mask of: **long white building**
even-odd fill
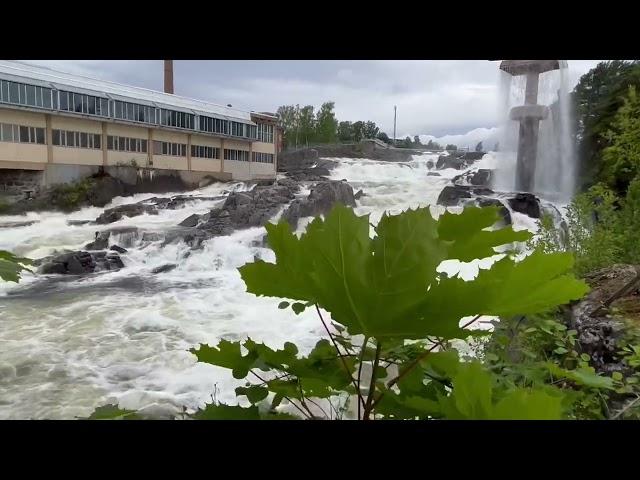
[[[277,118],[271,114],[245,111],[166,93],[95,79],[13,61],[0,61],[0,171],[43,171],[43,182],[48,184],[73,179],[96,171],[101,167],[131,166],[147,170],[175,171],[192,181],[208,176],[221,180],[271,179],[275,177],[277,160]]]

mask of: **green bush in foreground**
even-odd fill
[[[201,419],[242,419],[279,418],[278,406],[289,403],[300,418],[341,418],[344,409],[331,400],[355,399],[358,419],[559,419],[568,417],[571,401],[561,388],[500,382],[497,373],[478,360],[467,360],[451,347],[449,341],[487,334],[468,328],[482,315],[510,317],[553,311],[557,306],[582,297],[589,288],[570,273],[573,263],[571,254],[537,252],[516,263],[510,250],[489,269],[481,270],[472,282],[444,275],[436,270],[442,261],[454,259],[464,262],[496,255],[496,249],[530,239],[530,233],[513,231],[511,227],[489,230],[499,219],[497,208],[467,208],[459,215],[446,213],[435,221],[427,208],[406,211],[398,215],[383,215],[371,239],[369,216],[357,217],[350,208],[336,206],[325,219],[316,218],[299,239],[285,222],[266,225],[269,243],[276,256],[276,264],[259,260],[239,268],[249,293],[283,299],[279,306],[299,313],[308,308],[314,308],[330,339],[320,340],[309,354],[301,357],[295,344],[287,343],[279,351],[249,339],[242,342],[220,341],[217,346],[201,345],[192,351],[199,361],[230,369],[236,379],[246,379],[246,385],[236,389],[236,396],[245,398],[252,406],[246,407],[212,403],[192,416]],[[460,327],[462,318],[470,319]]]

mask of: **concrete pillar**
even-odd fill
[[[525,104],[534,105],[537,103],[538,90],[539,80],[539,73],[527,73],[526,78]]]
[[[53,163],[53,150],[52,135],[51,118],[51,114],[45,114],[45,133],[47,149],[47,163]]]
[[[220,171],[221,173],[224,172],[224,157],[225,139],[223,138],[221,138],[220,153]]]
[[[147,160],[147,166],[153,166],[153,147],[154,149],[153,140],[153,130],[152,128],[148,128],[148,142],[147,147],[148,145]]]
[[[517,159],[516,184],[516,190],[524,192],[533,192],[536,167],[537,153],[537,147],[539,124],[539,118],[523,118],[520,123]]]
[[[192,135],[188,133],[187,138],[187,167],[188,171],[192,171],[191,160],[191,153]]]
[[[107,127],[107,122],[101,122],[102,130],[101,140],[101,144],[103,156],[103,166],[107,166],[108,164],[108,157],[107,140],[108,136]]]

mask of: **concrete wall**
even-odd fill
[[[17,197],[17,199],[24,198],[29,193],[33,195],[37,194],[43,185],[43,172],[35,170],[19,170],[0,170],[0,197]]]
[[[0,123],[47,128],[47,145],[5,142],[0,142],[0,169],[43,171],[40,182],[44,185],[52,185],[74,181],[99,172],[100,167],[115,168],[119,165],[130,165],[134,159],[138,167],[149,167],[157,172],[180,172],[185,182],[196,183],[217,179],[223,181],[232,180],[249,180],[253,178],[275,178],[275,166],[271,164],[223,160],[224,149],[232,149],[275,154],[275,144],[234,139],[223,139],[195,133],[173,131],[109,122],[87,118],[77,118],[61,115],[30,112],[0,106]],[[153,155],[153,140],[166,142],[210,146],[220,148],[220,159],[190,157],[189,146],[186,157]],[[73,148],[52,145],[51,133],[53,129],[83,132],[102,135],[102,149]],[[148,153],[111,151],[106,149],[108,135],[144,139],[148,140]]]
[[[230,173],[233,179],[241,181],[248,180],[251,178],[251,167],[252,163],[248,162],[232,160],[224,160],[224,172]],[[225,144],[226,147],[226,141]]]

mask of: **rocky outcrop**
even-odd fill
[[[196,214],[193,214],[183,220],[183,221],[179,223],[179,226],[190,227],[196,227],[199,222],[199,220],[200,216]]]
[[[461,185],[484,186],[490,186],[492,175],[492,170],[488,169],[477,169],[479,170],[464,173],[453,178],[452,181],[454,184]]]
[[[81,275],[107,270],[115,270],[125,267],[118,254],[114,252],[98,252],[76,251],[51,257],[43,260],[39,269],[39,273],[46,274]]]
[[[626,330],[625,321],[640,319],[640,266],[628,265],[614,265],[586,275],[585,279],[592,289],[584,298],[571,307],[570,327],[577,331],[577,338],[582,352],[590,355],[590,364],[600,373],[609,375],[616,371],[626,374],[630,368],[619,354],[619,344]]]
[[[177,266],[176,264],[167,264],[154,268],[151,272],[152,274],[156,274],[168,272],[173,270],[178,267]]]
[[[437,200],[437,204],[445,206],[462,206],[468,203],[472,199],[481,198],[495,193],[490,189],[482,187],[477,187],[462,185],[447,185],[441,192]]]
[[[283,214],[282,218],[288,222],[295,229],[300,218],[318,215],[328,213],[336,202],[344,205],[354,207],[356,206],[355,199],[352,187],[348,183],[339,181],[324,181],[316,184],[311,190],[307,198],[295,200]]]
[[[460,170],[468,167],[484,156],[484,152],[456,152],[450,152],[446,155],[440,155],[436,163],[436,168],[439,169],[451,168]]]
[[[125,217],[133,217],[141,215],[145,213],[150,214],[157,214],[158,212],[155,205],[147,205],[139,203],[134,204],[128,204],[119,206],[105,210],[95,221],[98,224],[107,224],[115,222]]]
[[[110,236],[110,231],[106,231],[102,232],[95,232],[95,241],[91,242],[83,247],[87,250],[102,250],[107,249]]]
[[[535,195],[528,193],[519,193],[507,200],[512,210],[530,216],[528,217],[539,219],[541,214],[540,200]]]

